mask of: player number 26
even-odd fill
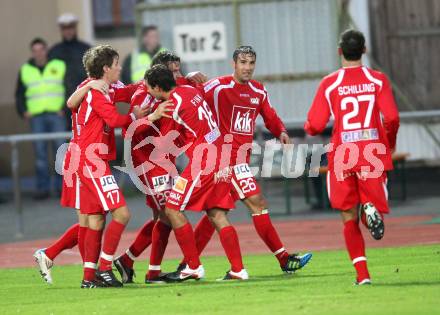
[[[256,185],[252,178],[248,178],[240,181],[240,183],[243,193],[248,193],[255,190],[256,189]]]
[[[340,104],[342,110],[347,110],[349,103],[353,107],[351,111],[347,113],[343,116],[343,130],[351,130],[364,128],[368,128],[370,125],[373,107],[375,102],[375,95],[371,94],[367,95],[359,95],[356,97],[349,96],[342,99]],[[357,120],[359,120],[355,118],[359,115],[359,103],[368,101],[368,106],[363,125],[359,121],[355,122]]]

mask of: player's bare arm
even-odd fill
[[[79,88],[71,95],[67,101],[67,107],[70,109],[74,109],[78,107],[81,103],[83,99],[86,95],[91,89],[94,89],[101,92],[102,94],[106,94],[108,93],[109,85],[103,80],[94,80],[90,81],[85,85],[80,88]]]
[[[194,71],[196,72],[191,72],[187,74],[185,78],[195,84],[202,84],[206,82],[207,82],[208,79],[206,75],[203,73],[199,71]]]
[[[170,114],[174,109],[173,101],[171,100],[167,100],[158,105],[157,109],[147,117],[150,122],[153,122],[163,117],[169,118],[173,118]]]

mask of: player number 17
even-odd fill
[[[353,96],[346,97],[341,100],[341,110],[347,110],[348,104],[352,104],[353,108],[351,112],[346,113],[343,117],[343,130],[351,130],[364,128],[368,128],[370,125],[372,113],[375,101],[375,94],[369,94],[367,95],[359,95],[356,97],[351,97]],[[353,122],[359,113],[359,102],[368,102],[368,107],[364,122],[362,127],[361,122]]]

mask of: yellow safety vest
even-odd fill
[[[46,112],[58,112],[64,107],[65,99],[65,93],[64,80],[66,69],[65,63],[61,60],[53,59],[46,64],[42,72],[35,66],[27,63],[22,66],[20,72],[21,79],[26,89],[25,95],[27,111],[32,115],[37,115]]]
[[[152,59],[148,53],[144,52],[140,52],[136,50],[132,52],[131,57],[131,63],[130,67],[131,73],[131,79],[132,83],[136,82],[144,78],[145,71],[149,69],[151,65]],[[166,51],[167,49],[163,48],[160,48],[158,52]]]

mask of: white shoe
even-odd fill
[[[356,282],[355,285],[371,285],[372,283],[370,279],[368,278],[365,279],[359,282]]]
[[[228,271],[226,274],[223,278],[217,279],[217,281],[237,280],[248,280],[249,278],[248,274],[246,270],[247,269],[242,269],[241,271],[237,273],[238,272]]]
[[[201,279],[205,277],[205,271],[203,265],[198,265],[200,266],[196,269],[192,269],[187,265],[180,273],[179,277],[180,281],[184,281],[190,279],[200,280]]]
[[[38,249],[33,255],[34,258],[38,265],[40,273],[42,277],[48,284],[52,284],[53,283],[51,275],[51,270],[50,270],[53,266],[53,261],[46,256],[45,252],[45,248],[43,249]]]

